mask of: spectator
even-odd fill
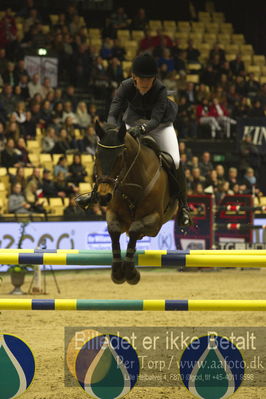
[[[58,196],[58,192],[57,192],[52,174],[50,170],[45,168],[43,171],[42,188],[42,190],[43,196],[47,198],[56,197]]]
[[[55,179],[55,188],[57,192],[57,195],[62,198],[68,197],[72,194],[76,194],[78,191],[78,189],[73,183],[67,182],[66,176],[64,172],[63,171],[59,171]]]
[[[144,30],[144,35],[143,39],[140,40],[139,45],[138,54],[146,52],[152,53],[153,50],[155,46],[154,47],[154,42],[151,30],[147,28],[147,29]]]
[[[213,188],[213,192],[217,191],[218,187],[220,183],[220,179],[219,181],[218,176],[216,170],[212,169],[214,170],[209,170],[208,175],[206,177],[206,187],[212,186],[211,187]]]
[[[255,189],[256,183],[256,178],[253,167],[252,169],[250,166],[249,168],[247,168],[242,180],[241,182],[242,186],[243,184],[246,185],[247,189],[247,193],[252,195]]]
[[[224,130],[226,138],[230,138],[231,132],[231,125],[235,125],[237,123],[235,119],[230,118],[228,110],[220,103],[219,102],[217,98],[213,98],[213,100],[212,104],[210,108],[210,115],[216,118],[217,121],[220,127]]]
[[[54,168],[54,175],[56,178],[61,171],[63,173],[65,177],[68,177],[69,175],[69,169],[67,165],[67,158],[64,156],[60,156],[60,157],[57,163]]]
[[[87,129],[85,131],[83,139],[83,146],[85,150],[86,153],[93,155],[95,155],[96,150],[97,146],[98,139],[96,135],[94,125],[90,124],[92,125],[88,125]]]
[[[192,170],[193,185],[193,189],[195,189],[195,188],[198,183],[205,184],[206,178],[200,174],[202,173],[201,172],[199,167],[194,167]]]
[[[11,174],[9,174],[10,182],[12,186],[17,183],[19,183],[21,186],[23,192],[26,186],[25,170],[24,167],[19,167],[17,168],[16,169],[16,173],[15,175]]]
[[[17,141],[16,149],[18,152],[19,157],[20,161],[21,164],[26,167],[32,167],[31,161],[30,161],[29,157],[29,153],[26,147],[26,145],[25,141],[23,137],[19,137]]]
[[[2,74],[2,78],[4,83],[13,87],[17,85],[18,83],[18,78],[15,72],[15,64],[12,62],[8,62],[7,67],[7,68]]]
[[[114,57],[109,61],[107,69],[107,74],[109,78],[111,86],[115,88],[117,88],[119,84],[124,78],[123,73],[123,69],[121,63],[121,61],[116,57]]]
[[[240,155],[239,170],[242,172],[246,171],[247,168],[251,166],[256,170],[260,169],[261,163],[261,156],[257,146],[253,143],[252,136],[250,135],[244,135],[244,136],[240,145],[240,149],[239,154]]]
[[[202,158],[200,162],[199,163],[199,167],[201,171],[201,174],[205,177],[207,177],[213,169],[213,165],[211,161],[211,156],[209,152],[207,151],[205,151],[202,156]]]
[[[12,192],[9,197],[8,200],[8,212],[17,214],[18,213],[30,213],[30,210],[31,206],[26,200],[23,194],[22,193],[22,188],[20,183],[15,183],[12,187]]]
[[[194,45],[193,40],[189,39],[188,41],[188,45],[186,49],[187,58],[187,62],[190,63],[199,63],[200,51]]]
[[[108,60],[112,58],[113,54],[113,52],[114,40],[109,37],[107,37],[103,39],[102,45],[100,49],[100,55],[103,59]]]
[[[202,183],[196,183],[194,186],[194,188],[192,194],[193,195],[204,195],[204,187]]]
[[[144,31],[147,28],[148,24],[148,19],[146,15],[146,10],[143,8],[139,8],[134,16],[133,16],[130,28],[133,30],[140,30]]]
[[[33,120],[32,114],[30,111],[26,111],[26,120],[21,126],[21,132],[22,136],[26,139],[35,139],[36,135],[36,131],[37,123],[34,118]]]
[[[234,77],[235,76],[241,75],[241,73],[245,71],[245,65],[242,59],[242,57],[241,53],[238,53],[235,59],[230,61],[230,68]]]
[[[59,136],[57,141],[55,144],[55,145],[52,150],[52,153],[57,154],[65,154],[71,152],[73,149],[71,145],[71,142],[68,136],[67,130],[65,128],[61,128],[59,132]]]
[[[118,60],[122,62],[126,57],[126,50],[121,39],[117,38],[115,39],[114,40],[114,44],[112,50],[112,58],[117,58]]]
[[[15,142],[13,138],[8,138],[6,144],[5,148],[1,153],[1,166],[6,168],[13,167],[18,167],[22,166],[21,161],[20,163],[20,158],[19,154],[15,148]]]
[[[62,117],[63,123],[65,122],[68,117],[71,117],[74,124],[76,124],[78,123],[76,115],[73,110],[73,107],[71,102],[69,101],[65,101],[63,105],[63,113]]]
[[[197,125],[195,115],[195,109],[193,105],[189,103],[187,98],[184,96],[182,96],[179,101],[178,112],[177,117],[174,123],[174,127],[178,130],[180,138],[187,138],[192,139],[197,137]]]
[[[26,75],[20,75],[19,77],[18,86],[20,87],[21,91],[21,95],[23,99],[23,101],[27,101],[30,97],[28,83],[29,85],[29,77]]]
[[[77,123],[80,128],[86,128],[91,122],[91,117],[89,114],[87,109],[87,105],[84,101],[80,101],[77,106],[76,113],[76,117]]]
[[[207,98],[204,98],[202,102],[203,103],[198,104],[196,108],[196,116],[198,121],[200,125],[204,126],[208,126],[211,130],[211,137],[214,138],[216,137],[216,133],[217,131],[221,131],[221,128],[217,121],[215,117],[211,114],[209,106],[209,102]]]
[[[63,124],[63,112],[64,114],[63,103],[60,101],[56,103],[52,111],[51,117],[52,119],[52,123],[58,128],[60,128]]]
[[[42,86],[40,82],[40,77],[38,73],[34,73],[32,77],[30,83],[29,81],[28,86],[30,98],[33,98],[36,93],[42,94]]]
[[[40,113],[40,119],[43,127],[47,127],[51,124],[52,120],[52,107],[50,101],[46,99],[47,100],[44,100],[41,106]]]
[[[7,116],[11,114],[15,111],[16,107],[16,104],[15,99],[13,93],[13,89],[11,85],[7,84],[5,84],[2,92],[0,95],[0,101],[1,107],[3,110],[5,120],[6,119],[9,117]]]
[[[109,21],[107,21],[107,31],[105,37],[108,36],[112,38],[116,38],[116,33],[118,29],[129,29],[130,23],[128,19],[128,17],[125,11],[124,7],[118,7],[111,15]]]
[[[238,176],[238,171],[236,167],[230,167],[228,172],[228,176],[227,180],[229,185],[229,188],[232,189],[234,185],[235,184],[239,184],[240,182],[240,180]]]
[[[20,125],[24,124],[26,121],[26,109],[25,102],[21,101],[17,103],[16,109],[14,113],[16,120],[16,122]]]
[[[69,181],[73,183],[77,186],[80,184],[78,183],[84,182],[87,175],[87,173],[84,167],[81,162],[81,155],[79,154],[74,154],[73,161],[73,162],[69,167],[69,172],[70,174],[68,180]]]
[[[255,98],[253,103],[253,107],[249,110],[248,116],[250,117],[263,118],[266,116],[264,107],[262,105],[260,101],[260,100]]]
[[[245,91],[248,98],[253,99],[255,98],[257,94],[260,89],[260,85],[258,81],[257,81],[254,73],[252,72],[248,74],[248,80],[246,80],[245,87]]]
[[[33,182],[36,185],[37,189],[37,190],[41,190],[42,186],[42,183],[41,172],[40,168],[34,166],[32,174],[27,178],[27,185],[29,182]]]
[[[219,165],[216,165],[215,169],[217,174],[217,178],[219,182],[219,183],[223,183],[225,180],[225,173],[224,166],[222,164],[217,164]]]
[[[46,131],[46,135],[43,137],[42,138],[42,152],[47,153],[52,153],[55,146],[56,140],[56,135],[55,128],[51,126],[49,127],[48,127]]]
[[[33,180],[32,180],[30,181],[29,181],[25,189],[25,197],[28,204],[30,204],[30,210],[35,213],[46,213],[46,211],[43,205],[44,201],[40,198],[38,196],[38,187],[37,183]]]

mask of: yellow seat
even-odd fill
[[[261,74],[266,76],[266,66],[261,66]]]
[[[52,214],[61,215],[63,215],[64,211],[64,204],[61,198],[57,197],[51,197],[53,198],[49,198],[49,207]]]
[[[29,152],[36,153],[40,153],[41,151],[40,144],[38,140],[27,140],[27,149]]]
[[[159,20],[149,20],[148,24],[150,29],[154,30],[161,29],[162,29],[162,22]]]
[[[86,168],[86,165],[89,165],[94,163],[94,160],[92,155],[88,154],[82,154],[81,156],[81,160],[82,166],[83,164]]]
[[[0,177],[7,176],[8,172],[7,168],[5,167],[0,167]]]
[[[221,33],[217,35],[217,41],[222,44],[226,45],[231,43],[231,34],[229,33]]]
[[[230,35],[233,31],[233,27],[232,23],[224,22],[225,23],[220,23],[220,32],[223,33],[230,33]]]
[[[132,62],[130,61],[122,61],[122,65],[123,73],[124,78],[126,78],[130,76],[131,74]]]
[[[227,53],[233,53],[235,54],[239,52],[239,45],[237,44],[229,44],[224,46]]]
[[[53,25],[57,24],[59,19],[59,15],[55,14],[50,14],[49,17],[51,24]]]
[[[253,55],[253,61],[254,65],[260,65],[261,67],[265,66],[265,56],[263,55]]]
[[[248,44],[241,44],[240,46],[240,50],[242,54],[249,54],[253,55],[254,52],[253,47],[252,45]]]
[[[92,188],[91,184],[89,183],[88,183],[83,182],[79,183],[79,193],[81,194],[91,192]]]
[[[117,38],[123,40],[130,40],[130,30],[124,29],[126,30],[118,29],[117,32]]]
[[[39,158],[40,160],[40,165],[44,168],[48,169],[52,171],[53,167],[53,162],[52,155],[48,153],[41,153]]]
[[[261,71],[261,67],[258,65],[249,65],[247,68],[247,73],[253,73],[257,75],[260,75]]]
[[[203,37],[204,42],[206,43],[210,43],[211,47],[217,40],[217,35],[214,33],[205,33]]]
[[[27,167],[25,168],[24,169],[24,174],[25,178],[26,178],[32,175],[33,171],[33,168],[31,167]]]
[[[132,30],[131,33],[131,39],[139,42],[139,41],[143,39],[144,37],[145,36],[143,31],[141,30]]]
[[[180,41],[188,41],[189,37],[189,32],[184,32],[180,31],[182,32],[177,32],[175,35],[176,39],[178,39]]]
[[[235,44],[245,44],[245,38],[243,34],[235,34],[233,33],[231,37],[232,39],[232,43]]]
[[[88,28],[87,32],[89,37],[92,38],[101,38],[101,30],[98,28]]]
[[[219,12],[213,11],[212,14],[212,19],[214,22],[218,22],[221,23],[225,21],[225,16],[223,12]]]
[[[74,155],[72,154],[67,154],[66,156],[68,165],[71,165],[73,163],[73,159]]]
[[[48,25],[42,25],[42,30],[41,28],[42,32],[42,33],[46,34],[50,33],[50,26]]]
[[[209,23],[205,23],[205,28],[206,32],[211,33],[218,33],[220,28],[219,23],[215,22],[207,22]]]
[[[193,22],[191,23],[192,31],[198,33],[200,32],[203,33],[205,30],[205,24],[202,22]]]
[[[260,83],[261,84],[265,84],[266,82],[266,76],[264,75],[265,76],[260,76],[260,81],[259,79]]]
[[[198,13],[198,17],[199,21],[210,22],[211,20],[211,14],[209,12],[205,11],[199,11]]]
[[[187,74],[186,77],[186,81],[191,83],[195,83],[195,84],[199,83],[199,75],[195,74]]]
[[[187,32],[188,34],[191,30],[191,26],[189,22],[187,21],[178,21],[177,23],[177,27],[178,31],[183,32]]]
[[[102,39],[100,38],[90,38],[89,41],[90,45],[94,48],[99,50],[101,48],[102,44]]]
[[[29,159],[31,164],[35,167],[39,167],[40,165],[40,161],[39,154],[37,153],[29,153]]]
[[[189,37],[189,39],[193,40],[195,42],[202,42],[203,38],[203,33],[201,32],[190,32]]]
[[[175,20],[163,20],[163,27],[165,30],[172,31],[176,31],[177,27],[176,22]]]

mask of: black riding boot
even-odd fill
[[[95,184],[92,191],[90,193],[84,194],[79,195],[75,200],[76,204],[81,208],[86,211],[91,206],[96,203],[98,202],[97,191],[98,186]]]
[[[178,185],[178,192],[179,208],[177,218],[179,227],[187,227],[193,225],[190,213],[190,210],[187,201],[187,192],[186,181],[184,172],[182,164],[180,162],[179,167],[176,171],[176,177]]]

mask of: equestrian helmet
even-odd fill
[[[134,60],[132,66],[132,73],[137,76],[141,78],[151,78],[156,76],[157,72],[157,65],[155,59],[149,54],[144,54],[137,56]]]

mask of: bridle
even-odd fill
[[[137,139],[138,145],[138,149],[136,154],[133,160],[128,169],[122,168],[120,173],[114,178],[107,176],[96,177],[96,182],[97,184],[104,183],[112,185],[114,187],[114,191],[118,189],[121,185],[125,184],[125,181],[136,162],[138,157],[140,153],[141,148],[139,139]],[[99,146],[105,149],[110,149],[110,150],[119,148],[123,148],[127,149],[125,144],[115,145],[105,145],[99,142],[98,141],[98,146]],[[141,188],[141,186],[140,185],[128,183],[127,185],[132,185]],[[121,176],[124,172],[125,173],[123,177]]]
[[[158,168],[155,174],[149,183],[146,187],[142,187],[141,185],[133,183],[125,183],[127,177],[134,166],[140,153],[141,149],[141,144],[139,139],[137,138],[138,147],[137,152],[133,160],[126,171],[126,168],[122,168],[119,174],[114,178],[108,176],[96,177],[96,184],[104,183],[109,184],[113,187],[114,192],[118,192],[121,196],[128,204],[129,208],[132,214],[137,204],[133,202],[128,195],[123,192],[122,186],[130,186],[138,189],[142,191],[142,196],[139,196],[138,202],[141,198],[146,197],[159,177],[162,164],[161,163],[161,157],[160,159],[160,163]],[[110,150],[124,147],[126,149],[126,144],[115,145],[115,146],[104,145],[98,141],[98,146],[106,149],[110,149]]]

